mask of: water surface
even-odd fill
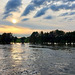
[[[37,45],[25,44],[21,44],[17,43],[19,44],[5,45],[0,45],[0,75],[75,75],[75,47],[71,46],[53,46]]]

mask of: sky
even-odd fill
[[[75,31],[75,0],[0,0],[0,34],[5,33],[3,32],[9,33],[9,32],[13,33],[14,36],[22,37],[23,36],[30,36],[31,33],[35,31],[41,32],[39,31],[49,32],[53,30],[60,29],[58,30],[69,31]]]

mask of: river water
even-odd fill
[[[33,45],[26,43],[28,44],[22,44],[16,43],[18,44],[6,45],[0,45],[0,75],[75,75],[75,47],[71,46],[48,46],[42,45],[44,46],[40,45]]]

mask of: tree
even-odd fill
[[[13,38],[12,33],[3,33],[1,36],[1,43],[4,44],[10,44],[12,42]]]
[[[21,37],[20,39],[22,44],[24,44],[26,38],[25,37]]]
[[[17,37],[13,37],[13,42],[16,43],[18,38]]]
[[[34,44],[38,43],[39,39],[38,41],[39,35],[39,33],[37,32],[33,32],[31,35],[29,40],[31,44],[32,42]]]
[[[32,33],[29,39],[29,42],[35,44],[39,43],[42,44],[49,44],[47,43],[55,44],[53,43],[62,44],[69,43],[69,44],[73,43],[74,45],[75,41],[75,31],[71,32],[69,32],[65,33],[64,31],[60,30],[54,30],[56,31],[52,31],[49,33],[47,32],[45,33],[44,34],[42,30],[41,33],[35,32]]]

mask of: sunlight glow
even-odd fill
[[[12,23],[16,24],[14,23],[17,23],[17,21],[18,20],[14,19],[13,18]]]

